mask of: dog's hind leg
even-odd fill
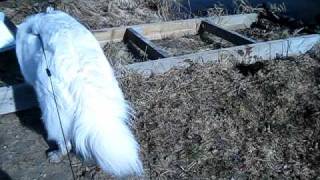
[[[57,106],[52,95],[44,93],[41,89],[36,89],[39,95],[39,101],[40,107],[42,111],[42,119],[44,123],[45,127],[47,131],[47,137],[48,141],[53,141],[57,143],[58,149],[48,152],[48,156],[49,162],[56,163],[60,162],[65,155],[70,151],[72,147],[71,143],[70,128],[72,121],[73,118],[63,111],[63,107],[61,104],[65,101],[62,101],[60,97],[57,102]],[[59,93],[58,89],[55,91]],[[60,104],[59,106],[59,102],[61,102]]]
[[[72,142],[68,141],[67,140],[66,145],[64,141],[60,141],[62,142],[58,142],[58,150],[53,150],[49,152],[48,153],[48,158],[50,163],[57,163],[61,162],[61,161],[66,154],[67,156],[67,153],[71,151],[72,148],[71,143]]]

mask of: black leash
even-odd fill
[[[51,86],[53,96],[56,108],[59,121],[60,126],[62,133],[65,146],[70,167],[72,174],[74,180],[76,180],[75,174],[73,169],[72,164],[71,158],[67,147],[67,144],[64,131],[63,128],[60,113],[58,107],[58,105],[56,95],[54,89],[52,80],[51,75],[52,75],[51,72],[49,68],[48,62],[45,51],[44,46],[43,40],[42,39],[40,35],[40,33],[38,36],[40,40],[41,46],[44,56],[44,58],[46,62],[46,72],[49,78]]]

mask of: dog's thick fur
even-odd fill
[[[128,126],[129,113],[129,108],[123,96],[122,92],[114,75],[113,71],[97,41],[91,33],[82,25],[64,12],[51,10],[50,12],[37,14],[26,19],[26,21],[19,26],[16,39],[16,51],[21,70],[26,82],[32,85],[36,92],[42,113],[42,118],[48,133],[48,139],[56,141],[59,147],[59,151],[53,151],[48,154],[50,160],[54,162],[60,161],[62,156],[67,154],[71,148],[71,144],[74,144],[76,152],[81,154],[86,159],[93,159],[100,165],[103,170],[116,176],[139,175],[142,173],[142,165],[138,154],[139,148]],[[63,128],[67,141],[67,147],[65,147],[61,128],[60,128],[56,105],[54,101],[53,92],[56,96],[58,109],[60,113]],[[53,91],[51,86],[49,77],[46,71],[47,67],[50,70],[53,87]],[[43,41],[43,50],[41,43]]]

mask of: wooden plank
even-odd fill
[[[254,14],[248,14],[234,15],[214,17],[199,18],[173,21],[144,24],[129,26],[110,28],[102,29],[93,31],[93,33],[102,46],[109,42],[118,42],[122,41],[127,28],[133,28],[147,38],[151,40],[163,39],[163,38],[172,36],[179,37],[190,34],[197,34],[202,20],[207,20],[210,22],[218,25],[224,28],[231,30],[249,28],[251,24],[257,20],[257,14],[253,13]]]
[[[126,42],[130,41],[135,44],[135,45],[141,49],[141,51],[145,52],[147,56],[147,58],[152,60],[169,57],[169,53],[168,53],[156,45],[139,33],[134,29],[132,28],[128,28],[125,34],[124,41]]]
[[[126,42],[126,45],[128,49],[133,55],[136,59],[141,59],[139,60],[143,61],[147,60],[146,54],[143,52],[142,54],[142,52],[133,42],[129,40],[129,41]]]
[[[166,72],[173,68],[184,68],[190,66],[190,62],[195,63],[210,63],[223,62],[230,58],[232,58],[240,63],[253,63],[257,61],[274,59],[278,57],[293,56],[303,54],[310,50],[315,44],[320,43],[320,35],[308,35],[304,36],[296,37],[283,40],[279,40],[239,46],[228,48],[201,52],[193,54],[167,58],[151,61],[131,64],[126,66],[127,70],[135,71],[143,75],[157,74],[161,74]],[[28,109],[37,106],[37,102],[33,91],[31,87],[25,84],[18,85],[5,87],[0,87],[0,115]]]
[[[32,87],[26,84],[18,84],[18,85],[2,87],[0,87],[0,115],[9,113],[28,109],[33,108],[38,106],[36,96]]]
[[[162,74],[168,71],[173,68],[184,68],[189,66],[190,62],[195,63],[222,62],[228,59],[233,59],[240,63],[246,63],[248,64],[253,63],[259,60],[269,60],[274,59],[277,57],[282,57],[298,55],[305,53],[312,48],[315,44],[320,43],[320,35],[307,35],[305,36],[295,37],[283,40],[278,40],[258,43],[254,44],[238,46],[228,48],[206,51],[201,52],[197,53],[174,57],[131,64],[126,66],[127,69],[144,75],[157,74]]]
[[[206,20],[202,21],[199,32],[201,33],[205,32],[205,31],[215,35],[224,39],[236,45],[240,45],[251,44],[256,43],[256,41],[247,37],[244,36],[236,32],[228,30],[224,28],[214,24]]]

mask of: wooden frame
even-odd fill
[[[310,50],[315,44],[320,43],[320,35],[307,35],[305,36],[295,37],[286,39],[263,42],[252,44],[220,49],[206,51],[190,54],[175,57],[171,57],[152,61],[141,62],[127,65],[126,68],[131,71],[147,76],[151,74],[162,74],[168,71],[173,68],[184,68],[189,66],[190,62],[195,63],[211,63],[222,62],[226,59],[231,59],[229,58],[237,59],[239,63],[245,63],[250,64],[262,60],[271,60],[280,57],[285,57],[298,55],[303,54]]]
[[[252,23],[257,21],[258,15],[254,13],[252,14],[246,14],[225,16],[215,17],[199,18],[183,20],[164,22],[145,24],[122,27],[110,28],[98,30],[93,31],[93,33],[102,46],[109,42],[120,42],[123,40],[125,33],[128,28],[132,28],[141,34],[146,38],[150,40],[156,40],[172,36],[179,37],[185,35],[193,35],[198,33],[200,26],[202,21],[205,20],[218,25],[226,29],[231,30],[249,28]]]

